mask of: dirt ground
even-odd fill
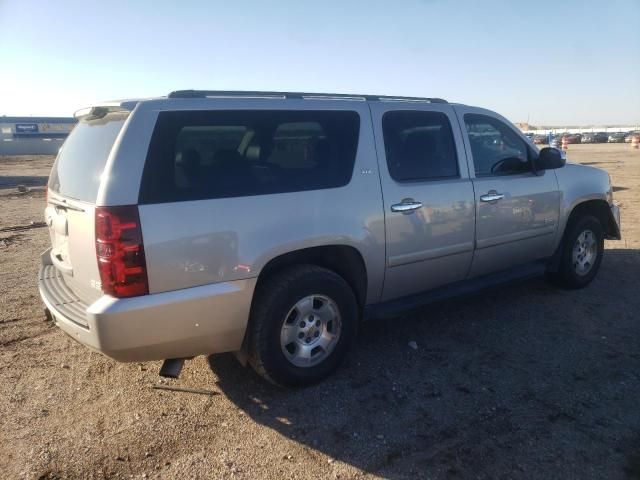
[[[0,158],[0,478],[239,478],[243,479],[372,478],[640,478],[640,153],[626,144],[570,145],[568,159],[608,170],[613,178],[616,200],[622,205],[623,241],[609,242],[599,277],[582,291],[560,291],[540,279],[502,288],[470,298],[442,303],[401,319],[367,323],[345,365],[325,383],[302,390],[287,391],[268,385],[228,354],[188,361],[179,380],[158,380],[159,363],[120,364],[88,350],[45,321],[36,283],[39,255],[48,246],[47,230],[38,227],[44,206],[43,188],[52,160],[48,157]],[[152,389],[160,383],[214,391],[213,396]],[[27,193],[18,193],[18,184],[30,187]]]

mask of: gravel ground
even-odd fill
[[[0,478],[269,478],[393,478],[640,478],[640,323],[640,153],[627,145],[570,145],[569,159],[607,169],[612,176],[623,215],[623,241],[608,242],[601,272],[591,286],[581,291],[561,291],[538,279],[464,299],[442,303],[404,318],[367,323],[345,365],[325,383],[303,390],[285,391],[264,383],[250,369],[241,367],[232,355],[201,357],[187,363],[180,380],[158,380],[159,363],[119,364],[77,344],[44,319],[35,281],[40,252],[47,248],[48,238],[45,228],[6,229],[41,221],[44,199],[42,190],[51,162],[51,157],[0,157]],[[214,395],[155,390],[161,384],[208,390]],[[30,187],[29,193],[17,193],[18,183]]]

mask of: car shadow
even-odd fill
[[[29,187],[40,186],[45,186],[48,181],[49,176],[39,175],[33,176],[0,176],[0,189],[4,189],[15,188],[21,185]]]
[[[640,393],[640,354],[638,349],[640,300],[634,286],[640,266],[639,250],[608,250],[599,275],[587,289],[573,291],[561,290],[539,279],[495,289],[471,297],[443,302],[394,320],[366,322],[352,351],[338,371],[322,383],[302,389],[283,389],[264,382],[249,368],[242,367],[231,354],[210,356],[209,365],[223,394],[254,421],[302,445],[370,473],[387,478],[458,477],[462,478],[604,476],[634,468],[640,455],[640,444],[632,440],[640,430],[640,411],[634,402]]]
[[[622,163],[620,161],[612,160],[614,161],[607,160],[603,161],[598,161],[584,162],[580,162],[581,165],[589,165],[587,166],[598,165],[617,164],[618,164]]]

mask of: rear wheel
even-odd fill
[[[595,216],[585,215],[570,221],[567,230],[562,247],[562,255],[559,270],[553,277],[563,286],[570,288],[583,288],[591,282],[598,272],[604,252],[604,232],[601,224]]]
[[[314,383],[326,377],[341,363],[355,334],[358,314],[358,305],[352,290],[342,277],[332,271],[313,265],[301,265],[287,269],[272,276],[261,285],[256,293],[250,321],[249,344],[249,361],[258,373],[273,383],[290,386],[300,386]]]

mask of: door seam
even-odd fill
[[[477,249],[477,232],[478,228],[477,224],[478,214],[477,196],[476,193],[475,176],[471,178],[471,166],[469,160],[473,161],[469,154],[465,140],[467,135],[466,128],[463,130],[457,108],[453,105],[452,106],[455,117],[457,121],[462,140],[462,144],[465,156],[468,178],[472,186],[473,198],[474,225],[473,240],[473,247],[471,259],[464,279],[468,279],[474,262]]]
[[[373,145],[376,158],[378,180],[380,188],[380,193],[382,200],[383,226],[384,230],[384,250],[382,283],[377,301],[377,303],[381,302],[384,295],[384,291],[386,282],[388,256],[387,255],[387,225],[386,218],[387,214],[386,209],[386,203],[381,175],[381,166],[380,157],[378,153],[378,150],[373,112],[371,108],[370,102],[367,101],[367,106],[369,113],[371,124],[371,130],[373,138]]]

